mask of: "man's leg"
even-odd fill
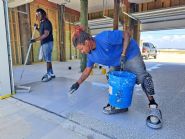
[[[45,82],[49,81],[50,80],[56,76],[53,74],[52,63],[51,64],[52,54],[53,42],[49,42],[44,44],[43,43],[42,49],[43,47],[43,53],[44,59],[46,62],[47,69],[47,73],[42,77],[42,81]]]
[[[149,104],[151,101],[151,103],[155,102],[153,95],[155,94],[154,91],[154,87],[152,77],[146,70],[146,67],[144,63],[143,59],[140,55],[138,56],[137,56],[132,59],[127,61],[125,65],[125,70],[128,71],[132,72],[132,73],[136,74],[137,78],[137,84],[141,84],[142,88],[146,95],[149,101]]]
[[[154,86],[153,82],[152,77],[146,70],[146,66],[145,65],[142,57],[141,56],[137,56],[131,60],[129,60],[126,64],[126,70],[127,70],[136,74],[137,78],[137,84],[141,84],[141,86],[147,97],[149,101],[149,117],[148,115],[146,122],[147,120],[147,125],[152,128],[160,128],[162,125],[162,116],[161,112],[158,108],[158,104],[155,102],[154,95],[155,94],[154,90]]]
[[[52,78],[55,78],[55,76],[53,72],[52,66],[52,62],[47,62],[47,73],[51,75]]]
[[[53,72],[52,65],[52,52],[53,46],[53,42],[48,42],[48,46],[47,57],[47,65],[48,75],[49,73],[51,77],[54,78],[55,78],[55,76]]]
[[[154,97],[155,92],[154,91],[154,86],[153,82],[152,77],[148,72],[143,78],[141,81],[141,84],[142,88],[146,95],[149,101],[149,105],[155,104],[157,107],[158,105],[155,101],[153,95]]]

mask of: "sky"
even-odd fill
[[[167,30],[155,31],[141,32],[141,40],[145,42],[150,42],[154,44],[158,49],[164,49],[162,48],[169,49],[167,48],[174,49],[185,49],[185,29],[175,29],[171,30]]]

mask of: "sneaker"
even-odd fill
[[[50,74],[51,78],[55,78],[56,77],[55,74],[51,73]]]
[[[158,129],[162,127],[162,122],[163,124],[162,119],[162,114],[160,109],[158,109],[156,104],[150,104],[149,106],[149,110],[148,115],[146,121],[147,126],[151,128]]]
[[[123,112],[127,112],[128,110],[128,108],[118,108],[114,107],[109,104],[108,104],[104,107],[103,108],[103,113],[106,114],[111,115],[109,114],[114,114]]]
[[[47,82],[51,80],[52,78],[48,73],[44,75],[41,80],[43,82]]]
[[[158,117],[151,115],[150,118],[151,123],[156,124],[160,121],[159,120]],[[152,109],[157,109],[158,105],[156,104],[149,104],[149,108]]]

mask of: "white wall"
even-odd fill
[[[9,94],[11,94],[11,88],[9,67],[8,52],[6,32],[5,22],[4,9],[3,1],[1,0],[0,1],[0,98]]]

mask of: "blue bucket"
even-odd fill
[[[122,71],[113,71],[109,73],[109,104],[112,106],[120,108],[128,108],[131,104],[132,99],[133,91],[136,81],[136,75],[130,72]]]

